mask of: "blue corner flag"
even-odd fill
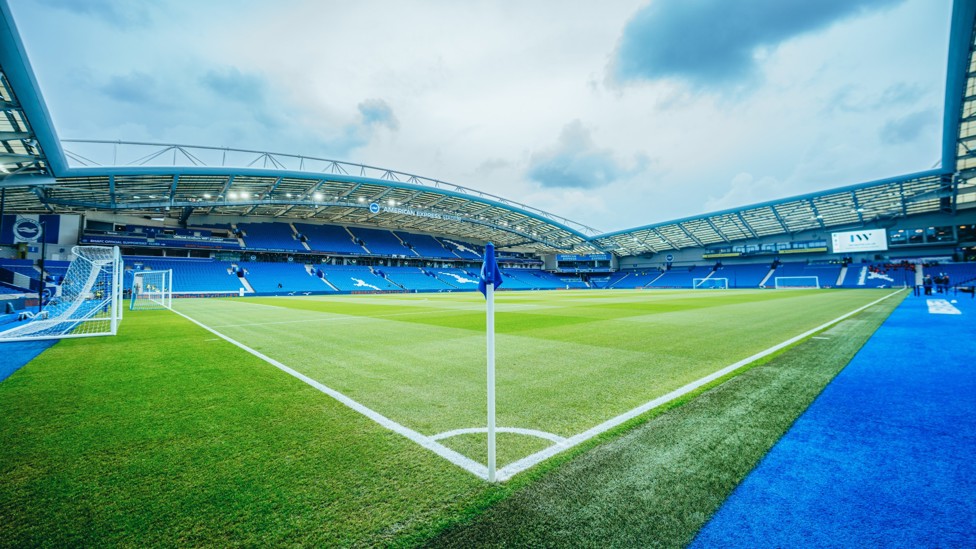
[[[492,283],[496,289],[502,284],[502,278],[495,256],[493,243],[488,242],[485,247],[484,260],[479,280],[478,288],[481,293],[487,297],[487,293],[486,287],[488,283]]]

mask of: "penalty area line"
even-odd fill
[[[690,383],[600,424],[582,433],[573,436],[548,448],[509,464],[498,470],[496,477],[498,481],[503,481],[548,459],[660,406],[683,396],[713,381],[821,331],[889,298],[905,290],[898,290],[814,328]]]
[[[363,415],[384,427],[403,436],[478,477],[487,480],[487,467],[439,443],[431,438],[406,427],[367,407],[339,392],[299,372],[264,354],[241,343],[178,311],[169,309],[173,312],[232,344],[331,397],[342,404]]]

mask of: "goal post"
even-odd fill
[[[74,256],[60,284],[53,287],[47,302],[42,302],[39,312],[27,311],[21,312],[18,319],[4,326],[6,330],[0,332],[0,341],[16,341],[111,335],[115,335],[122,318],[122,260],[118,247],[89,246],[76,246],[71,249]]]
[[[783,277],[774,277],[774,288],[779,289],[817,289],[821,288],[818,276],[783,276]]]
[[[133,271],[133,280],[131,289],[130,310],[165,309],[172,309],[172,270],[147,270],[143,271]]]
[[[693,278],[693,289],[728,289],[728,278]]]

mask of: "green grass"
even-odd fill
[[[529,490],[625,443],[612,432],[495,488],[169,311],[150,311],[127,315],[118,337],[62,341],[0,385],[0,545],[375,545],[415,543],[492,507],[499,500],[517,502]],[[879,292],[598,292],[500,293],[498,307],[499,424],[572,435],[710,372],[880,297]],[[286,299],[194,300],[178,304],[179,310],[422,433],[484,425],[484,305],[479,294]],[[834,361],[809,352],[781,370],[808,395],[792,403],[770,433],[781,432],[858,344],[854,336]],[[756,459],[753,452],[740,456],[733,444],[691,470],[689,476],[723,475],[723,489]],[[674,432],[654,447],[630,451],[684,470],[683,432]],[[540,449],[546,443],[528,436],[499,436],[500,465]],[[736,401],[699,398],[679,411],[709,400],[706,419],[698,418],[698,428],[712,434],[711,421],[726,413],[749,420]],[[896,300],[844,323],[843,334],[868,335]],[[444,441],[483,463],[484,434]],[[761,411],[769,393],[762,382],[738,391]],[[618,467],[600,465],[626,483],[643,477],[622,458]],[[604,492],[604,513],[629,513],[626,502],[617,511],[612,493]],[[444,543],[474,539],[453,528]],[[752,430],[728,438],[753,446]],[[757,436],[756,448],[768,448],[770,435]],[[788,358],[815,341],[781,355]],[[564,491],[554,497],[580,498]]]
[[[558,459],[538,480],[511,490],[510,496],[479,512],[457,518],[459,522],[424,544],[433,547],[685,547],[735,488],[887,317],[901,299],[889,300],[820,334],[828,339],[811,339],[671,409],[615,438],[612,434],[572,458]]]
[[[534,429],[570,437],[719,369],[779,343],[880,297],[876,291],[720,292],[593,292],[499,293],[497,304],[497,421],[500,426]],[[383,297],[371,296],[206,301],[194,300],[179,303],[176,309],[340,392],[398,422],[425,435],[485,425],[485,312],[481,294],[425,294]],[[500,466],[539,450],[538,438],[512,436],[500,449]],[[477,434],[444,440],[445,444],[484,464],[485,448],[473,442]]]

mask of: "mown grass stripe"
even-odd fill
[[[365,416],[384,427],[405,437],[432,452],[480,478],[487,479],[487,471],[486,467],[422,434],[408,428],[305,375],[233,339],[178,311],[171,311],[232,344],[331,397],[346,406]]]

